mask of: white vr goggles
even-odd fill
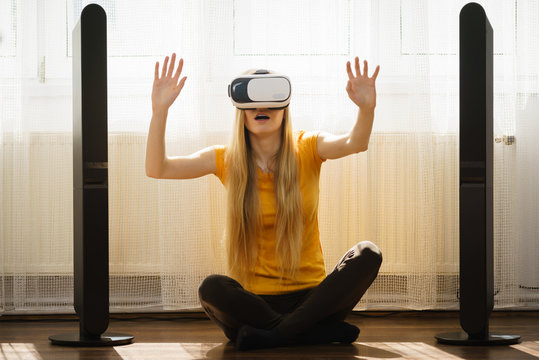
[[[234,79],[228,87],[228,94],[234,106],[244,110],[249,109],[264,108],[281,109],[287,107],[290,102],[291,92],[291,84],[289,78],[283,75],[277,74],[271,74],[266,70],[257,70],[254,74],[248,75],[243,75]]]

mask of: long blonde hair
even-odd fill
[[[231,141],[226,153],[225,163],[227,167],[227,186],[228,198],[225,237],[227,246],[229,274],[242,282],[248,279],[247,274],[255,268],[257,257],[257,235],[261,231],[262,221],[260,204],[257,183],[257,169],[247,130],[245,126],[245,111],[237,109],[234,130]],[[281,271],[281,279],[286,275],[293,277],[300,261],[303,225],[301,191],[300,193],[297,157],[297,149],[291,125],[289,107],[285,111],[281,128],[281,146],[274,160],[275,168],[274,179],[276,206],[275,230],[276,236],[276,258],[280,259]]]

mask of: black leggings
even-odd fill
[[[244,289],[235,279],[222,275],[210,275],[201,284],[199,290],[199,296],[201,304],[207,314],[223,331],[230,340],[235,341],[239,329],[244,325],[249,325],[256,328],[268,330],[276,327],[279,333],[286,338],[292,339],[307,331],[316,324],[325,324],[342,321],[352,310],[376,277],[382,261],[382,256],[378,247],[371,242],[365,241],[359,243],[348,251],[337,264],[331,273],[317,286],[310,289],[297,291],[281,295],[256,295]]]

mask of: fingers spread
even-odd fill
[[[178,85],[179,90],[181,90],[183,88],[187,78],[186,76],[184,77],[183,77],[180,81]]]
[[[346,68],[349,79],[350,80],[354,79],[354,75],[351,69],[351,65],[349,60],[346,65]]]
[[[173,71],[174,71],[174,67],[175,63],[176,55],[177,54],[173,53],[171,58],[171,62],[169,67],[168,70],[167,77],[172,77]]]
[[[177,80],[179,77],[182,71],[184,60],[183,62],[183,58],[181,58],[179,62],[177,70],[175,75],[174,76],[175,79]]]
[[[379,64],[375,70],[374,75],[373,73],[372,79],[375,81],[378,75],[380,68]]]
[[[159,78],[159,62],[156,62],[155,67],[154,80],[158,80]]]
[[[368,77],[368,63],[365,59],[364,61],[364,69],[363,74]]]
[[[362,75],[361,74],[359,63],[359,58],[357,57],[355,57],[355,66],[356,74],[358,77]]]
[[[162,78],[166,76],[166,72],[169,58],[168,55],[165,59],[164,64],[163,62],[162,74],[161,76]]]

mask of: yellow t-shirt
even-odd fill
[[[299,177],[303,206],[303,240],[300,264],[294,279],[285,276],[281,281],[280,277],[279,262],[275,254],[275,215],[276,215],[273,174],[267,174],[258,169],[258,190],[262,209],[263,227],[261,233],[257,235],[258,249],[258,256],[254,271],[249,277],[249,281],[244,285],[247,290],[256,294],[267,295],[280,294],[310,288],[319,284],[326,276],[322,251],[319,239],[318,216],[319,186],[319,180],[321,165],[324,160],[319,157],[317,149],[317,139],[318,133],[307,133],[301,131],[296,134],[298,154]],[[226,181],[225,146],[215,146],[217,173],[216,174],[224,185]]]

